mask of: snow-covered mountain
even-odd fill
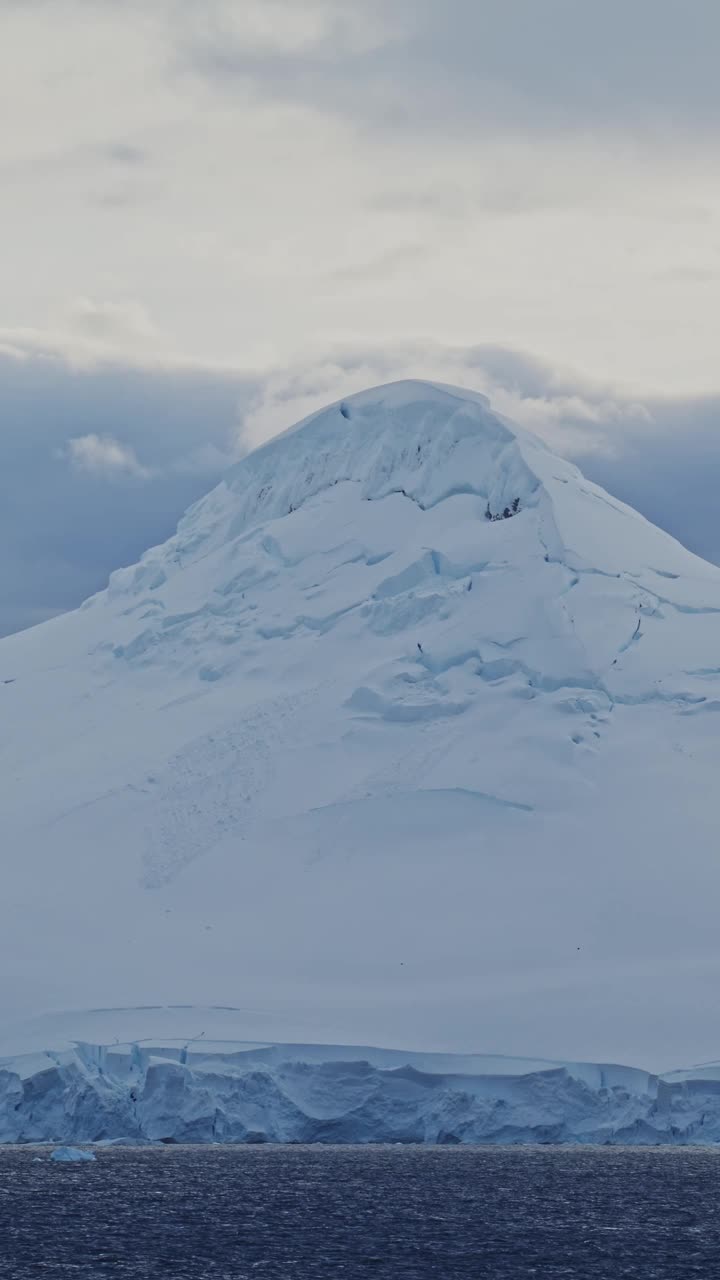
[[[123,571],[80,610],[0,642],[2,873],[0,908],[0,998],[7,1028],[30,1012],[127,1006],[231,1006],[242,1011],[243,1039],[281,1042],[373,1043],[442,1051],[536,1053],[548,1058],[633,1061],[659,1067],[716,1054],[719,889],[720,570],[700,560],[491,410],[482,396],[425,383],[400,383],[354,396],[315,415],[240,461],[217,488],[187,513],[172,539]],[[36,1048],[7,1031],[7,1053]]]

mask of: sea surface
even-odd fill
[[[517,1147],[504,1148],[267,1146],[235,1147],[176,1147],[99,1150],[95,1164],[50,1164],[47,1148],[0,1148],[0,1275],[3,1280],[150,1277],[184,1280],[352,1280],[356,1278],[506,1280],[572,1278],[576,1280],[675,1280],[720,1278],[720,1151],[683,1148],[648,1149]]]

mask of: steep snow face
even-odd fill
[[[714,711],[720,710],[720,571],[696,558],[493,412],[482,397],[429,384],[403,383],[355,396],[314,416],[240,462],[211,494],[188,512],[172,539],[120,573],[81,610],[0,643],[2,890],[0,897],[0,997],[5,1010],[176,1003],[241,1005],[263,1022],[263,1038],[533,1052],[550,1057],[622,1058],[661,1065],[717,1053],[702,1011],[720,976],[716,915],[720,877],[715,780],[720,759]]]

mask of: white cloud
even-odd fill
[[[147,311],[141,302],[134,300],[114,301],[102,301],[87,297],[77,297],[69,306],[67,316],[70,330],[101,343],[120,344],[154,341],[160,336]]]
[[[365,0],[362,6],[352,0],[303,0],[302,5],[295,0],[244,0],[240,6],[229,0],[206,0],[203,5],[185,9],[184,43],[194,46],[195,54],[214,56],[220,64],[225,59],[250,55],[275,54],[282,56],[317,54],[328,57],[343,53],[363,53],[381,46],[391,35],[394,28],[386,11],[373,0]]]
[[[83,436],[71,438],[67,445],[67,455],[74,466],[81,470],[106,475],[127,474],[146,480],[150,472],[140,464],[133,449],[114,438],[91,433]]]

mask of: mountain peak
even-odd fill
[[[179,523],[177,535],[161,548],[152,548],[141,560],[141,571],[122,570],[111,578],[111,591],[136,587],[149,577],[168,572],[239,538],[254,527],[287,516],[336,486],[352,484],[363,501],[377,501],[399,494],[424,511],[458,495],[474,496],[492,516],[537,503],[550,462],[567,480],[579,477],[577,469],[550,454],[539,440],[494,414],[485,395],[429,382],[407,380],[353,394],[309,416],[245,456],[230,469],[215,490],[192,507]]]
[[[526,497],[538,486],[523,458],[517,441],[523,437],[531,449],[541,445],[494,414],[485,396],[423,381],[401,381],[351,395],[310,416],[242,459],[228,474],[225,481],[235,498],[237,520],[281,515],[295,509],[324,488],[349,480],[360,484],[364,498],[379,499],[398,491],[427,508],[458,492],[472,492],[503,507],[507,486],[519,485]]]
[[[479,550],[466,563],[480,562],[484,544],[491,559],[505,547],[512,559],[521,554],[530,565],[539,558],[564,568],[567,574],[592,573],[625,582],[632,594],[642,581],[651,592],[662,582],[698,580],[718,588],[720,571],[695,557],[633,510],[584,478],[577,467],[555,455],[536,437],[493,412],[486,397],[472,391],[409,379],[353,394],[313,414],[244,457],[230,469],[221,483],[184,516],[173,539],[145,554],[139,565],[112,575],[109,594],[141,596],[197,562],[219,554],[234,563],[243,548],[267,545],[257,530],[277,527],[292,544],[302,523],[318,524],[333,505],[387,503],[397,508],[410,503],[422,514],[447,505],[447,515],[416,522],[429,536],[436,525],[467,526],[469,542]],[[499,540],[479,522],[492,524],[524,512],[523,537],[519,542],[506,531]],[[231,590],[230,584],[215,583],[215,591]],[[288,565],[301,562],[288,550]],[[382,519],[375,508],[370,523]],[[308,508],[319,514],[299,517]],[[392,547],[397,558],[403,555],[401,547]],[[407,521],[398,522],[399,537]]]

